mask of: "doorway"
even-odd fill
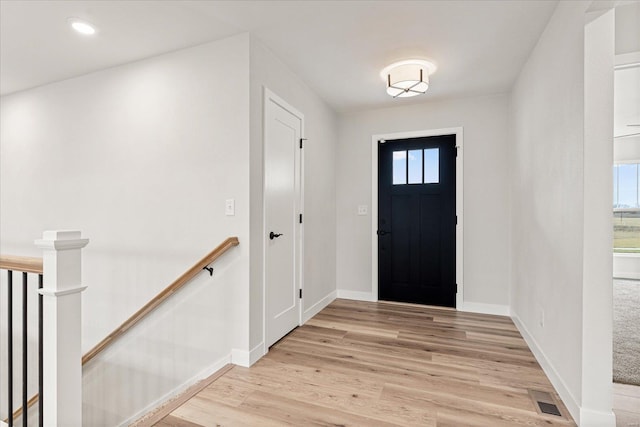
[[[265,89],[264,124],[264,238],[265,269],[264,274],[265,298],[265,344],[267,349],[301,323],[301,259],[302,237],[301,227],[302,169],[302,153],[303,115],[297,110],[271,92]]]
[[[378,147],[378,239],[379,299],[451,307],[455,307],[456,286],[455,281],[455,244],[456,230],[455,187],[455,168],[456,138],[454,134],[426,137],[380,141]]]
[[[640,319],[640,204],[638,199],[640,160],[640,68],[640,50],[623,53],[617,53],[625,45],[616,38],[616,49],[613,92],[613,127],[614,195],[613,215],[614,219],[613,242],[613,356],[612,360],[613,376],[613,410],[616,416],[618,425],[640,425],[640,343],[640,334],[637,329]],[[633,31],[624,24],[636,27],[640,18],[640,5],[628,5],[615,8],[615,26],[622,24],[623,30],[616,29],[616,34],[626,34],[633,37]],[[635,14],[636,18],[632,24],[628,19]]]
[[[379,146],[381,141],[388,141],[393,144],[392,141],[447,136],[455,140],[454,150],[455,198],[455,212],[454,223],[457,218],[455,226],[455,247],[454,269],[455,273],[454,280],[455,291],[454,296],[454,305],[449,300],[449,306],[455,307],[459,310],[465,310],[464,295],[464,267],[463,257],[464,253],[463,246],[464,239],[463,190],[463,127],[458,127],[450,128],[423,130],[372,135],[371,146],[372,172],[371,215],[372,213],[371,230],[372,241],[371,250],[372,267],[371,272],[371,300],[376,301],[385,295],[379,291],[380,262],[379,255],[379,239],[378,235],[379,223],[379,193],[378,188],[379,174]]]

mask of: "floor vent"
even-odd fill
[[[555,404],[552,404],[544,402],[537,402],[538,405],[542,413],[557,416],[561,416],[561,414],[558,408]]]
[[[561,417],[563,416],[554,398],[550,393],[542,391],[536,390],[529,390],[529,394],[533,401],[535,405],[537,410],[540,414],[544,414],[556,416]]]

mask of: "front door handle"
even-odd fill
[[[278,233],[274,233],[272,230],[269,235],[270,240],[272,240],[281,236],[282,236],[281,232],[280,234]]]
[[[379,236],[383,236],[387,234],[391,234],[391,232],[390,231],[382,230],[377,230],[377,235]]]

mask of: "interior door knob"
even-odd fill
[[[280,233],[274,233],[272,230],[269,235],[270,240],[274,240],[272,239],[277,238],[281,236],[283,235]]]
[[[383,236],[387,234],[391,234],[391,232],[390,231],[382,230],[377,230],[377,235],[379,236]]]

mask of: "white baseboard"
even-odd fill
[[[236,349],[232,349],[231,358],[231,363],[241,366],[245,367],[249,367],[261,358],[265,353],[264,346],[264,342],[259,343],[259,344],[249,351]]]
[[[249,358],[250,366],[254,364],[256,362],[266,354],[264,342],[262,342],[256,346],[250,351]]]
[[[304,311],[303,315],[302,324],[306,323],[310,319],[318,313],[336,299],[337,291],[333,291],[312,306],[308,309]]]
[[[126,420],[121,423],[120,427],[128,426],[161,405],[173,398],[179,395],[198,382],[210,376],[231,362],[231,355],[227,355],[203,370],[185,382],[151,403]]]
[[[607,413],[608,412],[595,411],[583,408],[581,408],[580,413],[580,418],[579,427],[616,427],[616,419],[615,415],[612,411]]]
[[[611,412],[594,411],[580,406],[579,402],[575,398],[542,350],[536,341],[522,322],[517,315],[513,314],[511,316],[514,323],[527,343],[535,357],[554,387],[573,418],[580,427],[616,427],[616,421],[615,414]]]
[[[563,402],[578,425],[583,426],[580,422],[581,410],[580,405],[568,388],[536,341],[516,314],[512,314],[511,316],[514,323],[520,332],[538,362],[556,390]]]
[[[457,307],[457,310],[465,312],[469,312],[483,314],[497,315],[506,316],[510,316],[510,308],[508,305],[490,304],[486,303],[470,302],[463,302],[461,306]]]
[[[373,297],[372,292],[370,292],[343,290],[337,289],[337,298],[342,299],[365,301],[374,302],[378,300]]]
[[[0,427],[6,427],[9,425],[4,422],[4,421],[0,421]]]

